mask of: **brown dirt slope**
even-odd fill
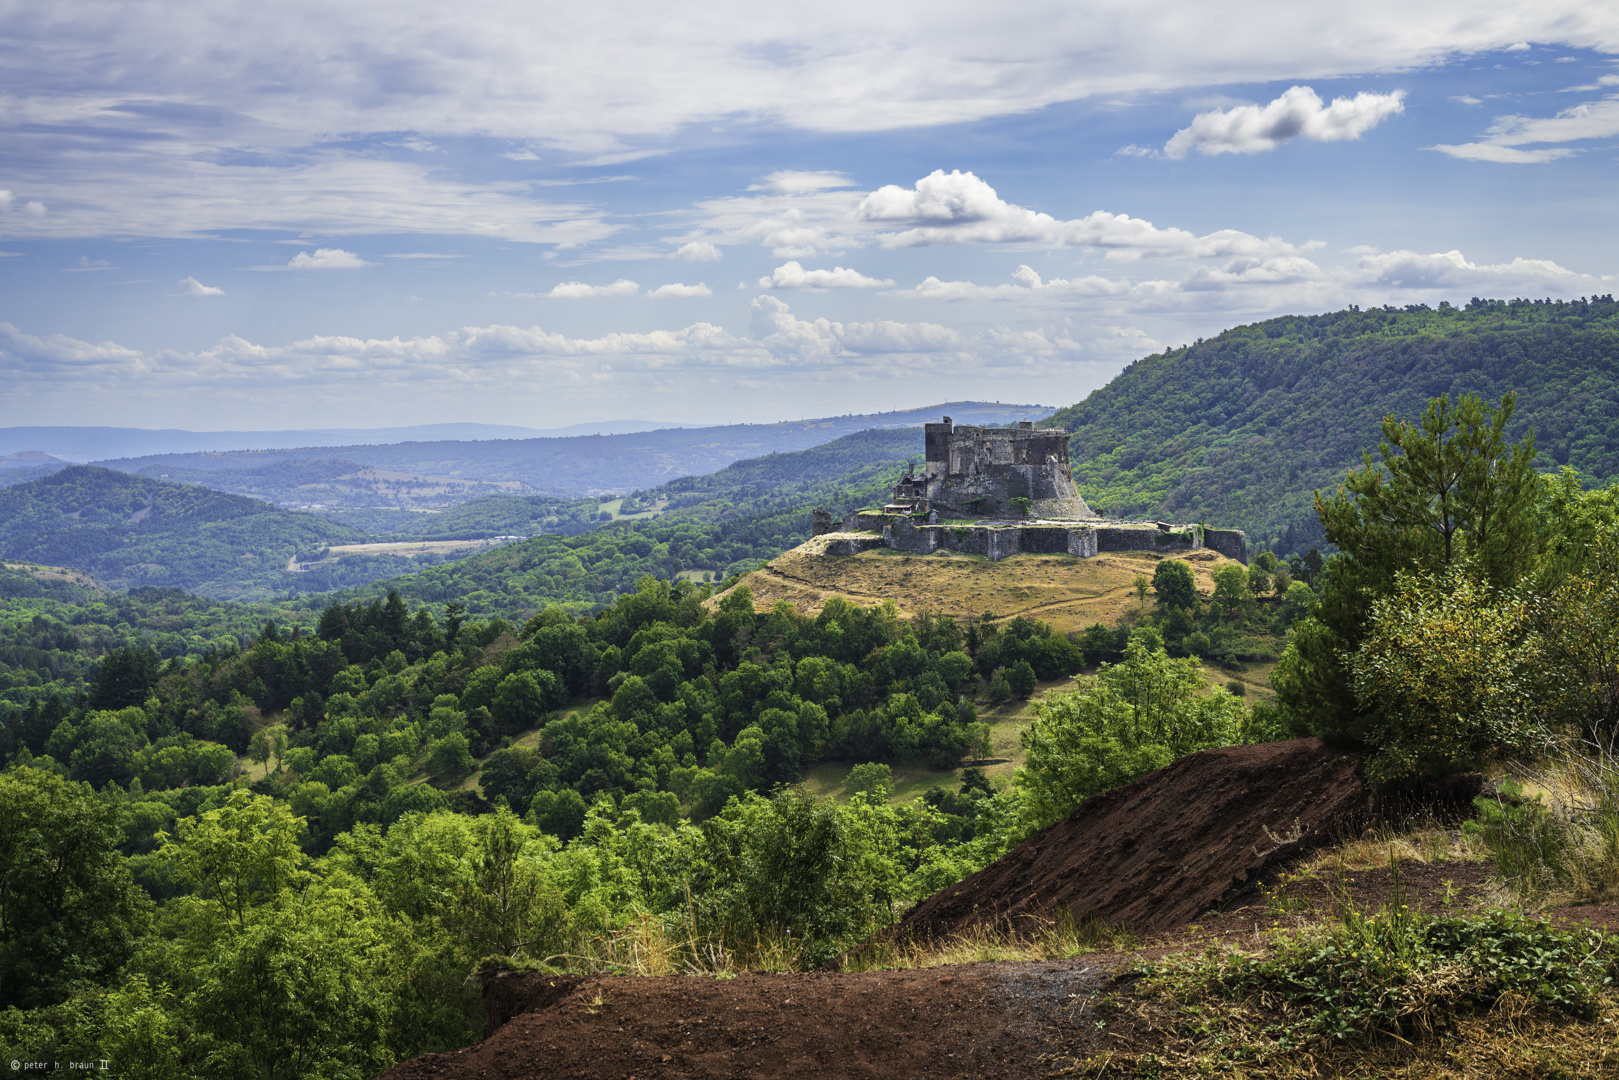
[[[891,599],[904,617],[926,609],[960,619],[989,612],[999,619],[1022,615],[1044,621],[1060,632],[1081,631],[1099,621],[1111,627],[1119,617],[1139,609],[1133,582],[1138,575],[1151,577],[1158,562],[1169,556],[1188,563],[1201,594],[1213,595],[1213,573],[1230,560],[1213,551],[1201,550],[1167,556],[1152,552],[1118,552],[1085,559],[1062,555],[1020,554],[994,563],[980,557],[941,553],[919,556],[878,550],[848,557],[824,554],[827,537],[817,537],[783,554],[741,580],[752,591],[757,611],[784,600],[802,613],[815,614],[835,595],[865,608]]]
[[[706,977],[593,977],[579,982],[531,975],[498,977],[485,992],[510,1007],[532,993],[534,1002],[479,1044],[452,1054],[428,1055],[401,1064],[383,1075],[383,1080],[535,1080],[552,1077],[623,1080],[628,1077],[801,1078],[1046,1077],[1058,1056],[1073,1057],[1096,1035],[1089,1008],[1112,974],[1098,963],[1058,961],[1041,963],[982,963],[935,969],[847,974],[744,974],[725,981]]]
[[[1068,913],[1077,922],[1092,919],[1141,931],[1160,931],[1184,924],[1250,885],[1267,868],[1337,838],[1359,818],[1366,806],[1357,756],[1336,753],[1312,738],[1279,743],[1219,748],[1191,755],[1133,782],[1084,800],[1067,818],[1044,829],[993,864],[910,909],[899,927],[900,936],[923,941],[965,932],[984,923],[1013,926]]]

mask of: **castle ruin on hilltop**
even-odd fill
[[[879,510],[856,512],[837,524],[828,511],[819,508],[812,513],[812,536],[846,532],[826,548],[828,554],[853,554],[879,546],[922,555],[941,550],[983,555],[994,561],[1020,552],[1091,557],[1105,551],[1210,549],[1247,563],[1246,539],[1241,531],[1210,529],[1200,524],[1178,526],[1160,522],[1103,521],[1078,494],[1069,463],[1068,433],[1059,429],[1037,429],[1027,420],[1007,429],[953,425],[950,416],[925,425],[925,467],[920,477],[911,468],[895,487],[892,501]]]
[[[1016,428],[1004,429],[954,425],[947,415],[942,422],[925,424],[925,465],[922,477],[908,476],[895,488],[895,504],[926,502],[928,507],[980,518],[1026,516],[1061,519],[1087,519],[1097,517],[1078,494],[1069,466],[1068,433],[1059,429],[1035,429],[1031,421],[1020,422]]]

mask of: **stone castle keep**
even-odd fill
[[[926,499],[935,507],[977,517],[1022,516],[1068,519],[1096,518],[1077,492],[1069,464],[1067,432],[1059,430],[1036,430],[1027,420],[1012,430],[953,425],[947,416],[941,423],[925,425],[926,462],[923,482]],[[1027,499],[1020,507],[1012,499]]]
[[[920,477],[910,469],[895,487],[892,501],[877,511],[858,512],[835,524],[829,512],[818,508],[812,515],[812,535],[842,534],[827,542],[826,553],[848,555],[881,547],[918,554],[946,551],[983,555],[994,561],[1021,552],[1092,557],[1104,551],[1175,550],[1206,548],[1247,563],[1246,539],[1243,532],[1157,522],[1103,521],[1079,496],[1070,467],[1066,431],[1034,428],[1029,421],[1009,430],[955,425],[946,416],[941,423],[925,425],[925,468]]]

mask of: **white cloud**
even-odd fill
[[[648,291],[647,296],[655,298],[695,298],[712,296],[713,290],[704,283],[700,282],[694,285],[675,283],[669,283]]]
[[[319,248],[314,252],[299,252],[287,263],[285,268],[295,270],[318,269],[354,269],[372,265],[353,253],[341,249],[329,248]]]
[[[719,261],[722,257],[722,253],[718,247],[711,243],[700,241],[686,242],[675,251],[675,257],[689,262],[698,262]]]
[[[1498,117],[1487,131],[1485,138],[1471,143],[1434,145],[1432,149],[1460,159],[1512,164],[1539,164],[1578,154],[1581,148],[1542,145],[1536,149],[1522,149],[1536,144],[1563,143],[1619,136],[1619,95],[1598,101],[1582,103],[1547,119],[1512,115]]]
[[[14,194],[10,190],[0,189],[0,213],[8,213],[19,211],[26,216],[32,218],[42,218],[46,216],[47,209],[44,203],[36,200],[23,201],[19,204]]]
[[[806,270],[796,261],[790,261],[775,269],[772,274],[759,279],[758,287],[764,289],[800,288],[819,289],[842,288],[874,288],[894,285],[893,279],[879,280],[840,266],[830,270],[820,269]]]
[[[0,322],[0,373],[7,377],[58,377],[81,378],[91,373],[116,372],[134,376],[150,370],[150,362],[138,351],[107,342],[97,345],[60,334],[42,338],[26,334],[9,322]]]
[[[1526,41],[1520,41],[1506,46],[1505,51],[1513,52],[1518,51],[1527,51],[1531,49],[1530,44]]]
[[[749,191],[769,191],[775,194],[801,194],[831,189],[848,188],[857,186],[842,172],[824,171],[805,172],[799,171],[778,171],[767,175],[763,184],[750,185]]]
[[[190,296],[197,297],[224,295],[224,291],[222,288],[204,285],[191,275],[179,280],[179,284]]]
[[[1071,280],[1060,278],[1046,279],[1027,265],[1020,265],[1011,275],[1015,283],[987,286],[964,281],[943,281],[931,275],[920,284],[909,289],[890,291],[882,295],[912,299],[957,301],[964,300],[989,300],[1006,301],[1036,299],[1066,299],[1122,296],[1130,291],[1129,283],[1096,275]]]
[[[1271,150],[1294,137],[1326,142],[1355,139],[1390,116],[1403,112],[1404,90],[1383,94],[1362,91],[1353,98],[1338,97],[1328,106],[1312,88],[1295,85],[1265,106],[1245,105],[1225,110],[1214,110],[1197,115],[1188,127],[1179,131],[1164,145],[1164,156],[1178,160],[1194,149],[1207,156],[1228,153],[1254,153]]]
[[[608,285],[594,286],[575,281],[557,284],[547,295],[552,298],[573,299],[600,297],[620,297],[634,295],[639,292],[639,285],[635,282],[621,278]]]
[[[1080,219],[1064,220],[1003,201],[991,186],[971,172],[937,170],[908,189],[888,184],[860,200],[853,214],[884,247],[902,248],[938,244],[1013,244],[1061,246],[1098,249],[1114,259],[1135,259],[1149,256],[1202,258],[1239,256],[1258,257],[1295,253],[1315,245],[1297,246],[1272,237],[1265,240],[1236,230],[1221,230],[1202,236],[1176,228],[1161,229],[1144,220],[1100,210]]]
[[[1608,280],[1574,271],[1551,261],[1518,257],[1504,263],[1475,265],[1459,251],[1425,254],[1404,250],[1363,254],[1356,263],[1356,275],[1363,283],[1419,290],[1452,289],[1482,290],[1496,292],[1549,290],[1565,295],[1575,295],[1588,290],[1595,292]]]

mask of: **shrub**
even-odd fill
[[[1572,902],[1611,902],[1619,897],[1619,758],[1599,744],[1567,744],[1530,775],[1536,785],[1549,793],[1548,799],[1523,800],[1521,786],[1510,781],[1502,786],[1503,797],[1476,799],[1480,819],[1463,827],[1481,837],[1495,858],[1498,871],[1515,893],[1534,903],[1555,895]]]

